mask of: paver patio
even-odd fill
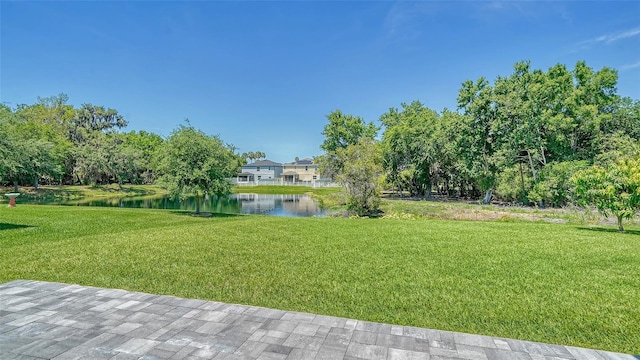
[[[310,359],[507,359],[556,360],[577,359],[600,360],[636,360],[640,357],[603,351],[493,337],[369,322],[358,320],[248,306],[75,285],[35,281],[17,280],[0,285],[0,359],[7,359]]]

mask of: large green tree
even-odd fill
[[[4,104],[0,104],[0,179],[4,182],[14,180],[14,174],[19,173],[20,166],[18,159],[21,155],[18,154],[19,149],[17,143],[12,137],[10,129],[10,122],[13,116],[12,110]]]
[[[444,109],[441,114],[434,135],[434,143],[433,148],[435,151],[437,160],[434,173],[434,184],[439,186],[439,195],[466,197],[471,195],[474,188],[474,180],[461,155],[461,140],[463,127],[467,124],[468,118],[466,115]]]
[[[403,103],[402,110],[392,108],[386,113],[382,115],[380,119],[385,128],[383,136],[383,149],[384,166],[389,174],[389,181],[397,188],[408,191],[413,195],[431,197],[433,182],[438,173],[437,167],[439,151],[435,135],[438,131],[440,119],[438,113],[425,107],[421,102],[415,101],[409,104]]]
[[[360,139],[365,138],[374,139],[377,133],[378,129],[372,122],[367,123],[360,117],[347,114],[343,114],[340,110],[335,110],[327,116],[329,123],[325,125],[322,134],[326,137],[320,148],[328,153],[335,151],[341,148],[345,148],[350,145],[354,145],[358,143]]]
[[[31,182],[37,191],[39,180],[44,177],[57,178],[61,173],[61,166],[54,150],[55,144],[48,140],[52,137],[50,126],[43,123],[29,121],[24,117],[23,110],[27,107],[21,106],[15,113],[4,105],[0,115],[2,144],[4,156],[2,176],[7,180],[14,182],[14,191],[18,191],[18,183]]]
[[[335,179],[337,175],[341,174],[343,167],[343,163],[341,159],[337,154],[337,150],[346,148],[350,145],[355,145],[362,139],[374,139],[377,133],[378,129],[372,122],[366,123],[361,117],[347,114],[343,114],[340,110],[336,110],[327,115],[328,124],[325,125],[322,134],[326,137],[321,145],[321,149],[326,153],[318,158],[320,171],[325,177]]]
[[[105,133],[126,127],[128,123],[124,118],[117,110],[87,103],[82,105],[76,112],[76,115],[69,125],[69,137],[76,143],[83,143],[95,133],[100,132]]]
[[[116,132],[128,124],[126,120],[114,109],[84,103],[77,111],[73,119],[67,127],[69,139],[74,143],[72,172],[81,182],[94,184],[106,182],[114,175],[115,164],[110,163],[110,159],[115,159],[114,151],[116,151],[114,143],[118,142]]]
[[[475,179],[481,190],[486,192],[482,202],[486,204],[490,202],[496,185],[496,178],[499,171],[498,165],[499,161],[496,125],[497,116],[494,101],[494,94],[493,89],[485,78],[481,77],[475,82],[468,80],[463,83],[458,96],[458,107],[463,110],[467,120],[460,129],[459,135],[456,139],[461,156],[470,174]]]
[[[158,166],[160,151],[163,141],[162,137],[154,133],[141,130],[128,132],[121,135],[125,149],[132,155],[138,153],[133,157],[137,157],[129,176],[129,180],[135,183],[142,184],[152,184],[157,178],[156,170]]]
[[[614,117],[617,109],[627,110],[626,115],[634,113],[628,102],[621,105],[615,92],[617,74],[613,69],[605,68],[595,71],[580,61],[571,72],[561,63],[546,70],[532,69],[528,61],[515,63],[513,73],[508,76],[499,76],[491,87],[483,77],[476,82],[464,81],[458,97],[459,108],[470,118],[468,125],[463,127],[459,138],[461,154],[470,172],[476,177],[481,188],[486,192],[483,202],[488,202],[495,187],[510,190],[520,185],[521,201],[537,198],[542,206],[548,199],[539,195],[549,192],[539,191],[533,198],[527,195],[534,188],[542,189],[553,184],[538,184],[554,177],[548,172],[543,177],[545,167],[553,162],[590,161],[602,150],[601,145],[606,136],[602,129],[613,129],[628,128],[634,117]],[[564,203],[566,199],[559,202],[555,198],[553,203]],[[511,176],[506,173],[517,174],[521,176]]]
[[[181,197],[196,196],[196,213],[200,213],[200,205],[202,198],[206,195],[226,195],[230,192],[231,184],[228,179],[236,175],[240,168],[241,157],[234,153],[234,148],[215,136],[209,136],[189,125],[182,125],[175,129],[163,144],[161,158],[158,170],[160,175],[159,182],[167,188],[173,197]]]
[[[30,105],[19,105],[16,111],[16,116],[19,120],[21,124],[23,133],[34,139],[42,140],[52,143],[50,157],[54,164],[49,164],[51,169],[57,169],[55,176],[48,174],[41,179],[51,182],[53,176],[61,183],[65,178],[70,179],[74,161],[73,156],[73,144],[68,135],[70,127],[76,115],[76,109],[71,105],[67,104],[68,98],[67,94],[62,93],[56,96],[46,97],[38,97],[37,103]]]
[[[618,132],[624,133],[633,139],[640,141],[640,100],[633,100],[627,97],[623,97],[618,99],[614,105],[612,113],[610,117],[604,118],[600,125],[602,132],[606,134],[610,134]]]
[[[110,178],[116,182],[121,190],[122,188],[122,183],[126,181],[130,182],[135,180],[137,175],[141,170],[143,162],[143,152],[125,141],[126,137],[122,134],[118,133],[113,133],[108,135],[107,154],[107,172]]]
[[[110,155],[111,145],[112,147],[110,136],[102,133],[94,133],[88,137],[81,143],[76,145],[73,149],[74,165],[72,169],[72,173],[79,183],[95,185],[108,181],[108,177],[110,173],[108,160]]]

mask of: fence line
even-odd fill
[[[321,180],[303,181],[297,181],[293,182],[275,179],[262,179],[251,181],[240,181],[236,178],[227,179],[234,185],[239,186],[249,186],[270,185],[293,186],[307,186],[315,188],[322,187],[339,187],[340,185],[336,183],[329,180],[319,179]]]

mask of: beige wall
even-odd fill
[[[316,164],[304,165],[300,165],[284,164],[283,169],[283,173],[290,171],[296,172],[298,175],[298,181],[314,181],[313,177],[316,176],[316,179],[319,179],[319,172],[316,170],[317,166]]]

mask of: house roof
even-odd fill
[[[242,166],[249,166],[253,167],[262,166],[282,166],[282,164],[268,160],[261,160],[250,164],[244,165]]]
[[[296,161],[289,163],[285,163],[285,165],[313,165],[314,163],[313,159],[309,158],[303,158],[305,159],[300,159],[297,161]]]
[[[292,171],[287,171],[282,174],[284,175],[300,175],[296,172]]]
[[[240,176],[252,176],[255,174],[247,172],[243,172],[237,175]]]

